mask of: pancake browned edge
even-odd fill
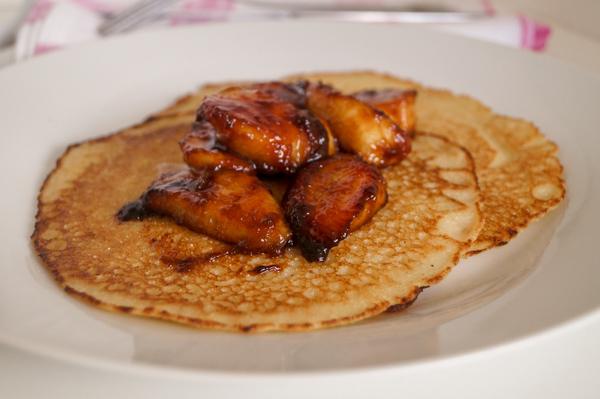
[[[479,190],[472,157],[465,149],[440,136],[421,133],[415,138],[411,154],[398,165],[382,170],[388,185],[389,202],[373,219],[332,249],[324,263],[309,263],[292,247],[279,256],[226,254],[228,247],[222,243],[177,225],[168,218],[153,217],[140,221],[118,223],[113,214],[124,204],[137,198],[160,173],[182,163],[178,141],[189,133],[198,100],[223,86],[214,85],[180,100],[172,107],[149,118],[146,122],[112,135],[70,146],[41,188],[37,220],[32,240],[42,259],[66,292],[100,308],[137,315],[159,318],[205,328],[247,332],[275,330],[298,331],[342,325],[376,315],[395,305],[399,308],[415,299],[422,288],[440,282],[471,246],[483,224]]]

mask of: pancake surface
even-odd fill
[[[137,198],[161,172],[180,167],[183,158],[177,142],[189,133],[196,109],[193,102],[219,87],[215,86],[178,102],[175,106],[153,116],[142,124],[112,135],[71,146],[59,161],[42,188],[39,199],[39,210],[32,240],[43,261],[68,293],[104,309],[165,319],[199,327],[248,332],[273,330],[296,331],[341,325],[376,315],[395,305],[408,304],[416,298],[422,288],[440,282],[469,249],[484,221],[479,207],[480,195],[471,154],[442,136],[421,133],[414,139],[412,153],[398,165],[382,170],[388,185],[389,202],[374,218],[335,247],[324,263],[308,263],[294,247],[277,256],[233,254],[228,245],[181,227],[168,218],[154,217],[120,224],[113,215],[121,206]]]

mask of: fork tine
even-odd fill
[[[106,21],[102,23],[98,29],[99,35],[106,36],[126,32],[135,28],[141,24],[156,17],[162,10],[182,0],[143,0],[138,2],[111,18],[109,17]]]

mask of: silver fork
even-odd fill
[[[297,3],[287,4],[277,4],[259,1],[245,0],[237,0],[246,5],[257,7],[255,14],[260,13],[275,18],[307,18],[362,22],[434,23],[458,23],[486,17],[487,13],[483,11],[460,11],[449,8],[445,5],[387,6],[320,5],[313,5]],[[164,10],[183,0],[141,0],[123,11],[106,19],[98,29],[99,35],[106,36],[130,31],[155,18]]]
[[[177,3],[182,0],[142,0],[135,3],[121,12],[111,16],[107,17],[105,21],[99,26],[98,31],[100,35],[105,36],[126,32],[134,29],[144,23],[155,18],[163,10]]]

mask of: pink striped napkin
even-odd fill
[[[38,0],[33,6],[18,33],[15,48],[15,57],[17,61],[80,43],[101,39],[96,30],[101,22],[110,14],[121,11],[137,0]],[[551,30],[549,26],[538,23],[523,15],[498,15],[489,0],[474,0],[469,6],[471,10],[475,7],[485,10],[491,17],[483,20],[458,24],[430,24],[430,28],[465,36],[472,37],[509,46],[527,49],[534,51],[543,51],[547,43]],[[139,29],[154,29],[158,27],[173,26],[235,20],[269,18],[270,13],[234,0],[182,0]],[[450,5],[464,9],[465,1]],[[345,4],[339,0],[333,0],[340,4]],[[369,0],[361,0],[363,5]]]

